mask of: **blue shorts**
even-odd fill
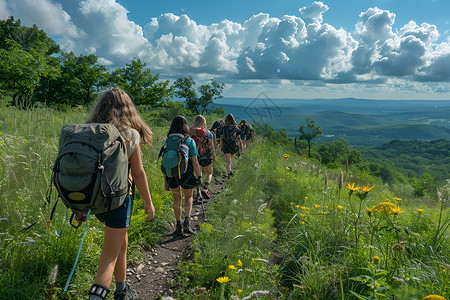
[[[97,219],[102,222],[107,226],[113,228],[127,228],[130,224],[133,207],[133,199],[132,195],[129,195],[125,198],[124,203],[120,207],[110,211],[109,213],[102,213],[96,215]]]

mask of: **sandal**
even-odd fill
[[[105,300],[110,290],[105,287],[105,286],[98,284],[93,284],[90,289],[89,294],[89,296],[93,295],[99,297],[104,300]]]

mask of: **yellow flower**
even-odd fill
[[[377,256],[374,256],[373,258],[373,262],[376,264],[378,264],[380,260],[381,259]]]
[[[392,212],[397,215],[398,214],[403,212],[405,212],[401,210],[400,206],[396,207],[398,208],[392,209]]]
[[[364,186],[363,188],[363,192],[367,192],[366,193],[368,192],[376,186],[374,186],[370,187],[369,184],[368,186]]]
[[[284,154],[283,157],[284,158],[286,159],[290,156],[288,154]]]
[[[305,224],[304,221],[301,221],[301,224]]]
[[[424,296],[423,300],[445,300],[447,299],[443,297],[438,295],[429,295],[425,297]]]
[[[339,205],[336,207],[340,210],[344,209],[343,208],[343,206]]]
[[[220,277],[216,279],[217,281],[221,283],[225,283],[231,280],[227,277],[225,275],[224,277]]]
[[[296,205],[296,208],[300,208],[300,205]]]
[[[308,197],[305,197],[305,200],[308,200]]]
[[[237,268],[233,265],[229,265],[229,269],[235,270]]]
[[[315,208],[320,208],[321,206],[317,204],[316,203]]]
[[[366,210],[369,217],[372,215],[373,209],[368,209],[370,208],[366,207]]]
[[[423,213],[425,211],[422,209],[417,209],[417,211],[419,215]]]
[[[394,196],[394,200],[399,201],[401,201],[403,199],[395,197]]]
[[[347,188],[351,190],[351,191],[355,191],[360,189],[362,187],[356,186],[356,188],[354,183],[351,183],[353,184],[348,183],[347,184]]]
[[[293,205],[293,202],[290,202],[291,205]]]
[[[397,209],[397,207],[396,205],[392,203],[387,199],[386,201],[378,204],[372,208],[372,212],[382,211],[383,212],[387,213]]]
[[[238,289],[238,293],[241,294],[242,292],[242,290],[240,289]]]
[[[242,266],[243,265],[240,259],[239,261],[238,259],[237,266]]]

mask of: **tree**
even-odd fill
[[[75,56],[73,52],[68,53],[62,53],[59,58],[60,62],[60,70],[55,78],[43,78],[40,83],[40,87],[36,92],[35,96],[36,100],[47,104],[56,106],[61,105],[71,106],[80,105],[86,106],[96,95],[101,93],[109,84],[110,74],[106,67],[97,63],[97,58],[94,54]]]
[[[211,78],[211,84],[206,84],[202,85],[197,89],[201,96],[198,96],[194,88],[196,83],[191,76],[189,77],[179,78],[174,82],[173,86],[176,96],[186,99],[185,102],[187,108],[193,112],[200,114],[204,114],[208,112],[208,108],[210,104],[212,104],[214,100],[219,99],[223,97],[221,94],[223,90],[224,84],[217,81]],[[220,114],[220,111],[217,112]]]
[[[306,119],[307,124],[306,126],[304,125],[300,126],[299,133],[300,131],[299,139],[301,140],[305,140],[308,144],[308,156],[310,156],[311,142],[316,136],[322,134],[322,130],[321,130],[320,126],[317,126],[315,121],[311,119],[307,118]]]
[[[132,61],[123,68],[118,68],[113,74],[113,80],[117,85],[128,93],[133,100],[135,104],[140,105],[144,104],[151,105],[160,105],[167,102],[168,100],[172,99],[172,90],[169,86],[169,80],[163,81],[159,81],[159,74],[153,76],[150,69],[146,68],[146,64],[139,59],[137,59]]]
[[[361,152],[357,150],[350,147],[348,141],[342,138],[330,142],[322,143],[318,146],[317,152],[319,153],[322,163],[326,165],[331,164],[329,163],[343,165],[348,161],[349,164],[356,164],[361,162]]]
[[[15,21],[13,17],[8,18],[10,19],[0,21],[0,88],[10,94],[13,101],[11,104],[25,109],[31,105],[31,98],[42,77],[47,76],[54,76],[57,72],[57,58],[51,55],[59,52],[59,46],[41,30],[38,29],[35,25],[31,28],[20,25],[20,20]]]

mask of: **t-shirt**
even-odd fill
[[[189,148],[189,156],[191,157],[198,156],[198,153],[196,148],[196,144],[195,142],[192,138],[188,137],[185,141],[186,146]]]
[[[131,155],[136,149],[140,143],[140,136],[137,130],[131,128],[122,132],[122,134],[125,140],[125,144],[128,157],[129,159]]]

